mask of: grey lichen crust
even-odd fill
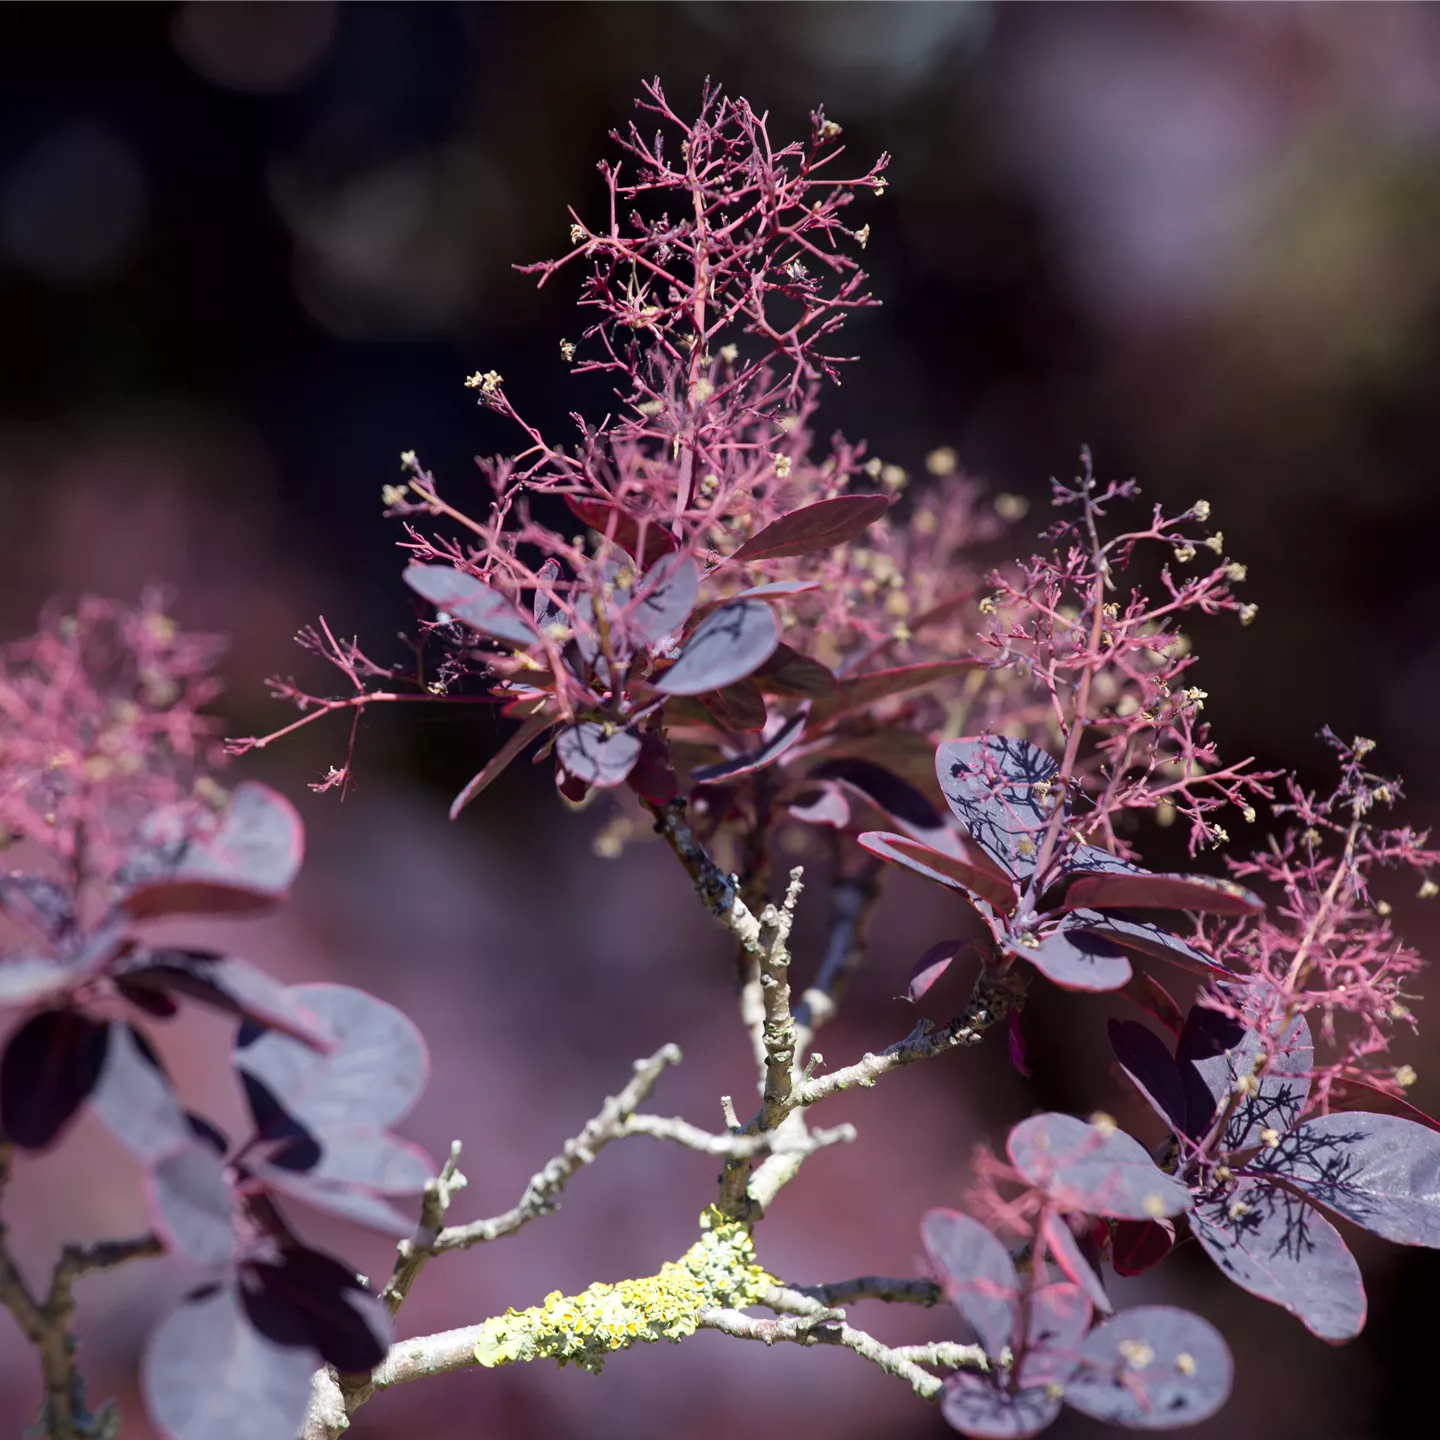
[[[757,1264],[749,1227],[710,1207],[700,1218],[702,1237],[677,1261],[665,1263],[658,1274],[615,1284],[596,1283],[574,1297],[552,1292],[542,1304],[487,1320],[474,1351],[484,1367],[548,1358],[599,1373],[608,1355],[641,1342],[678,1341],[696,1332],[702,1312],[712,1308],[742,1309],[759,1302],[776,1282]]]

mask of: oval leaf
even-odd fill
[[[1338,1231],[1313,1206],[1274,1186],[1241,1181],[1216,1195],[1198,1199],[1189,1214],[1190,1227],[1204,1250],[1232,1283],[1294,1314],[1315,1335],[1329,1341],[1343,1341],[1360,1334],[1366,1319],[1366,1298],[1359,1267]]]
[[[308,1405],[318,1356],[307,1347],[278,1343],[257,1331],[248,1318],[235,1286],[210,1286],[191,1294],[151,1333],[142,1362],[141,1385],[146,1406],[154,1423],[175,1440],[270,1440],[297,1435]]]
[[[1044,832],[1061,798],[1053,787],[1060,768],[1050,756],[1027,741],[998,736],[983,736],[944,743],[936,750],[936,773],[945,799],[969,835],[1014,878],[1026,878],[1034,872]]]
[[[752,679],[744,679],[712,692],[707,692],[698,697],[703,707],[721,728],[737,732],[760,732],[766,727],[768,713],[763,693]]]
[[[697,785],[711,783],[754,772],[772,765],[786,754],[802,738],[809,710],[803,707],[800,712],[786,719],[781,719],[770,738],[759,748],[692,771],[690,780]]]
[[[1388,1114],[1336,1113],[1313,1118],[1282,1137],[1278,1146],[1265,1149],[1248,1167],[1252,1172],[1276,1176],[1317,1202],[1375,1234],[1400,1244],[1440,1248],[1440,1135],[1422,1125]]]
[[[923,997],[950,967],[964,942],[957,940],[946,940],[932,946],[921,956],[912,970],[907,987],[906,997],[913,1003]]]
[[[1006,1147],[1011,1161],[1029,1183],[1043,1189],[1065,1209],[1122,1219],[1156,1219],[1181,1213],[1190,1205],[1189,1191],[1172,1176],[1161,1171],[1139,1143],[1111,1124],[1095,1125],[1064,1114],[1042,1113],[1012,1128]]]
[[[722,688],[750,675],[769,658],[779,642],[779,626],[770,608],[763,601],[754,599],[729,603],[707,615],[685,642],[675,663],[650,684],[665,694],[696,695]]]
[[[1183,910],[1231,916],[1257,912],[1264,909],[1264,903],[1252,892],[1229,880],[1206,876],[1142,873],[1082,874],[1068,886],[1062,908],[1066,909],[1118,907]]]
[[[121,1144],[147,1166],[154,1163],[190,1139],[190,1128],[184,1112],[154,1049],[140,1032],[122,1021],[111,1021],[103,1065],[90,1099],[93,1110]]]
[[[267,1162],[270,1167],[303,1173],[321,1183],[359,1188],[378,1195],[407,1196],[421,1193],[436,1171],[433,1159],[418,1146],[382,1131],[356,1131],[348,1134],[327,1136],[322,1143],[312,1143],[308,1136],[284,1142],[270,1153]]]
[[[941,1412],[947,1423],[961,1434],[980,1440],[1026,1440],[1047,1428],[1059,1415],[1062,1405],[1061,1397],[1045,1385],[1010,1393],[999,1375],[961,1371],[947,1378],[941,1400]]]
[[[242,1301],[248,1320],[260,1332],[278,1340],[300,1332],[322,1361],[347,1374],[365,1373],[383,1361],[394,1334],[385,1307],[358,1280],[350,1267],[321,1252],[297,1245],[287,1248],[276,1262],[258,1261],[244,1266]]]
[[[28,1007],[43,999],[58,995],[82,977],[75,969],[45,956],[14,956],[0,960],[0,1006]]]
[[[608,538],[647,566],[653,565],[666,555],[676,551],[676,539],[656,520],[642,521],[607,502],[570,496],[565,496],[567,506],[583,523],[600,535]]]
[[[840,678],[831,699],[818,708],[817,723],[824,723],[853,713],[881,700],[923,689],[961,673],[983,668],[985,663],[977,660],[953,660],[924,663]]]
[[[147,1193],[156,1229],[171,1248],[198,1264],[217,1267],[229,1264],[235,1251],[236,1197],[223,1160],[207,1142],[196,1140],[184,1143],[154,1165],[147,1176]]]
[[[533,739],[554,723],[554,716],[542,713],[524,720],[519,727],[496,753],[466,785],[451,804],[449,818],[455,820],[461,811],[500,776]]]
[[[1001,884],[990,873],[952,855],[940,852],[907,837],[891,833],[870,831],[859,835],[858,843],[870,853],[889,863],[899,865],[949,888],[965,892],[1002,911],[1013,907],[1015,900],[1013,889]]]
[[[891,501],[883,495],[852,495],[822,500],[782,516],[751,537],[732,554],[731,560],[760,560],[798,556],[829,548],[855,538],[888,511]]]
[[[1086,1257],[1068,1222],[1055,1211],[1046,1209],[1042,1222],[1042,1234],[1056,1263],[1071,1282],[1079,1287],[1093,1308],[1107,1314],[1114,1309],[1095,1270]],[[1076,1343],[1085,1330],[1083,1324],[1076,1338]]]
[[[1230,1392],[1234,1367],[1227,1345],[1212,1325],[1191,1313],[1167,1306],[1145,1306],[1129,1310],[1094,1329],[1081,1348],[1081,1366],[1066,1385],[1065,1401],[1085,1414],[1105,1422],[1135,1429],[1172,1429],[1195,1424],[1220,1410]]]
[[[682,626],[694,607],[699,592],[700,572],[694,560],[688,556],[672,555],[660,560],[646,573],[627,612],[629,629],[645,645],[652,645]]]
[[[469,574],[445,565],[412,565],[403,572],[403,580],[418,594],[448,616],[491,638],[517,646],[528,646],[538,638],[534,626],[510,600]]]
[[[1092,1319],[1092,1304],[1079,1285],[1067,1283],[1046,1284],[1030,1296],[1026,1304],[1024,1351],[1017,1366],[1017,1384],[1022,1387],[1050,1384],[1063,1385],[1079,1362],[1079,1349]]]
[[[638,733],[628,729],[616,729],[586,720],[562,731],[556,742],[555,753],[568,775],[591,786],[605,788],[623,784],[640,755],[642,742]]]
[[[77,1010],[64,1008],[44,1011],[29,1018],[11,1035],[0,1063],[0,1128],[20,1149],[41,1150],[56,1141],[98,1082],[105,1057],[109,1025],[95,1021]]]
[[[1054,984],[1065,990],[1100,993],[1121,989],[1130,981],[1133,972],[1125,951],[1114,939],[1100,932],[1084,927],[1062,927],[1043,937],[1031,935],[1004,943],[1007,952],[1027,961]]]
[[[1185,1134],[1186,1100],[1179,1069],[1164,1042],[1147,1027],[1137,1022],[1111,1019],[1106,1026],[1111,1048],[1124,1071],[1141,1095],[1174,1133]]]
[[[1118,1275],[1132,1277],[1145,1273],[1167,1257],[1175,1243],[1175,1227],[1169,1219],[1156,1221],[1115,1221],[1111,1228],[1111,1254],[1112,1266]]]
[[[987,1353],[996,1360],[1015,1336],[1018,1318],[1018,1282],[1012,1260],[1002,1243],[984,1226],[966,1214],[946,1209],[933,1209],[923,1216],[921,1238],[943,1291],[975,1332]]]
[[[335,1215],[357,1225],[398,1240],[410,1237],[414,1232],[417,1222],[380,1195],[345,1184],[329,1184],[304,1172],[258,1162],[249,1167],[255,1177],[271,1190],[327,1214]]]

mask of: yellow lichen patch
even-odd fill
[[[712,1206],[701,1218],[702,1237],[677,1261],[665,1263],[657,1275],[607,1284],[598,1282],[574,1297],[552,1292],[541,1305],[486,1320],[474,1353],[484,1367],[547,1358],[599,1372],[609,1354],[639,1342],[678,1341],[695,1332],[701,1311],[714,1306],[741,1308],[756,1303],[775,1282],[756,1262],[749,1227],[726,1218]]]

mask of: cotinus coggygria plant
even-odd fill
[[[1204,499],[1172,515],[1092,470],[1051,486],[1058,517],[1029,559],[987,571],[976,551],[1024,513],[1013,495],[990,502],[941,449],[918,480],[839,433],[816,439],[823,395],[853,359],[838,347],[850,313],[875,304],[859,265],[887,163],[848,171],[840,126],[817,110],[804,140],[779,144],[762,113],[707,86],[697,119],[683,120],[654,82],[601,174],[609,202],[596,220],[571,212],[567,251],[529,270],[544,284],[580,270],[580,327],[558,342],[560,364],[612,386],[608,413],[554,439],[520,412],[495,369],[468,377],[487,424],[513,426],[519,448],[479,461],[480,496],[441,481],[409,450],[383,503],[403,527],[400,573],[416,619],[403,662],[387,663],[320,623],[301,640],[342,675],[338,696],[273,682],[302,713],[273,734],[231,742],[241,756],[335,713],[350,713],[349,748],[313,789],[349,789],[363,720],[373,706],[408,701],[501,715],[514,726],[454,798],[454,818],[521,759],[544,767],[565,802],[599,811],[598,854],[656,834],[731,941],[754,1090],[717,1131],[642,1108],[681,1051],[661,1044],[496,1217],[453,1221],[461,1142],[438,1169],[392,1133],[424,1081],[424,1048],[397,1011],[344,986],[279,987],[234,958],[147,942],[143,923],[158,913],[259,907],[284,893],[299,859],[298,823],[279,796],[243,780],[227,794],[190,772],[203,747],[195,643],[166,630],[165,696],[76,692],[66,650],[90,622],[67,616],[17,653],[0,719],[0,824],[49,860],[4,881],[0,903],[33,933],[0,972],[5,1000],[22,1011],[0,1074],[7,1147],[45,1147],[86,1102],[146,1164],[156,1230],[126,1253],[177,1252],[207,1275],[149,1343],[144,1384],[153,1419],[175,1440],[325,1440],[345,1432],[374,1393],[441,1373],[551,1360],[597,1372],[621,1350],[711,1329],[740,1340],[844,1348],[899,1380],[970,1437],[1033,1436],[1068,1408],[1127,1428],[1166,1429],[1202,1421],[1225,1405],[1237,1363],[1210,1322],[1170,1303],[1115,1310],[1111,1278],[1149,1271],[1191,1236],[1228,1277],[1333,1342],[1360,1332],[1365,1291],[1336,1219],[1405,1244],[1440,1245],[1440,1134],[1403,1096],[1415,1073],[1391,1048],[1414,1027],[1406,999],[1420,959],[1393,933],[1382,889],[1403,882],[1436,894],[1425,836],[1381,823],[1400,787],[1371,769],[1371,742],[1330,737],[1341,778],[1326,797],[1279,770],[1222,758],[1206,720],[1188,623],[1257,617]],[[1166,1139],[1148,1149],[1105,1114],[1034,1113],[974,1158],[970,1191],[917,1202],[918,1274],[816,1282],[768,1269],[763,1223],[798,1172],[857,1129],[821,1123],[823,1104],[909,1065],[995,1042],[1025,1071],[1024,1002],[1035,984],[1115,998],[1109,1034],[1122,1079],[1163,1123]],[[505,1237],[554,1209],[570,1179],[613,1142],[642,1134],[696,1151],[696,1241],[646,1275],[603,1279],[436,1335],[392,1338],[391,1323],[430,1259]],[[147,1036],[181,997],[236,1016],[235,1062],[254,1132],[232,1140],[182,1108]],[[51,1436],[88,1435],[68,1336],[70,1284],[105,1247],[67,1249],[46,1299],[7,1280],[0,1293],[42,1356]],[[837,1065],[814,1049],[859,970],[874,964],[909,989],[894,1005],[932,1007],[964,977],[948,1021],[907,1018],[890,1044]],[[293,1237],[289,1206],[317,1206],[404,1236],[380,1293]],[[956,921],[918,958],[871,939],[876,900],[900,869],[940,886]],[[930,1344],[891,1344],[855,1322],[862,1303],[943,1302]],[[1190,848],[1187,874],[1146,867],[1154,830],[1179,823]],[[828,908],[828,937],[813,958],[791,946],[801,898]],[[1230,842],[1237,823],[1266,831],[1253,855]],[[391,1201],[419,1195],[419,1218],[400,1218]]]

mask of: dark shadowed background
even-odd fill
[[[883,148],[896,157],[867,256],[885,309],[860,316],[849,334],[865,360],[829,400],[829,420],[917,474],[928,449],[952,444],[969,471],[1036,503],[1012,551],[1043,521],[1047,481],[1090,443],[1104,475],[1139,476],[1148,496],[1177,508],[1206,497],[1260,609],[1256,625],[1195,627],[1221,750],[1327,778],[1319,724],[1376,738],[1380,763],[1406,775],[1415,824],[1437,811],[1440,403],[1440,9],[1428,6],[193,4],[0,5],[0,634],[22,634],[48,595],[173,583],[178,619],[232,634],[226,725],[238,734],[282,723],[261,681],[277,669],[318,677],[288,638],[318,612],[386,657],[410,613],[379,494],[411,447],[459,500],[474,456],[513,441],[460,383],[471,370],[498,368],[518,405],[562,436],[577,395],[557,345],[575,330],[572,280],[538,293],[509,267],[565,246],[568,203],[594,208],[599,159],[643,78],[657,73],[684,112],[707,72],[772,113],[772,133],[787,139],[821,101],[865,163]],[[435,1076],[408,1132],[438,1151],[462,1136],[472,1183],[455,1215],[495,1214],[628,1072],[631,1059],[675,1039],[688,1056],[654,1103],[716,1128],[719,1096],[748,1084],[722,935],[708,927],[671,857],[643,842],[608,860],[591,850],[604,813],[566,814],[544,774],[515,773],[451,827],[446,803],[498,740],[493,718],[380,713],[363,729],[358,792],[342,804],[303,789],[344,752],[344,734],[318,728],[243,765],[297,797],[311,828],[311,858],[286,914],[232,930],[241,950],[289,977],[352,980],[405,1007],[431,1040]],[[1038,992],[1025,1018],[1036,1079],[1023,1086],[988,1045],[836,1104],[861,1142],[814,1159],[762,1228],[761,1259],[796,1282],[916,1269],[920,1213],[959,1200],[971,1143],[1038,1107],[1117,1107],[1101,1043],[1109,1001]],[[949,1434],[937,1414],[851,1354],[751,1346],[712,1335],[616,1358],[601,1379],[544,1365],[456,1376],[380,1398],[354,1432],[373,1437],[708,1437],[750,1428],[834,1438]],[[1375,1317],[1362,1340],[1333,1352],[1184,1253],[1119,1298],[1179,1298],[1221,1325],[1237,1354],[1237,1397],[1199,1436],[1372,1438],[1427,1433],[1436,1333],[1436,1257],[1357,1240]],[[405,1334],[461,1325],[559,1289],[651,1271],[686,1247],[712,1190],[711,1163],[637,1140],[607,1152],[548,1221],[428,1271],[401,1319]],[[6,1203],[14,1247],[42,1268],[56,1242],[143,1227],[136,1174],[86,1123],[57,1154],[23,1165]],[[823,1046],[833,1064],[899,1037],[914,1019],[895,995],[915,957],[947,923],[923,886],[896,875],[876,925],[872,968]],[[119,1394],[135,1440],[149,1435],[132,1387],[140,1336],[192,1277],[167,1261],[84,1282],[84,1367],[98,1393]],[[161,1037],[168,1061],[222,1119],[238,1106],[221,1063],[226,1027],[193,1017]],[[33,1359],[0,1322],[0,1433],[17,1434],[38,1398]],[[861,1322],[898,1342],[958,1334],[953,1316],[866,1308]],[[386,1244],[313,1224],[380,1275]],[[1434,1026],[1406,1052],[1431,1110]],[[1435,940],[1435,920],[1401,893],[1390,897],[1417,941]],[[1100,1433],[1068,1414],[1057,1438]]]

